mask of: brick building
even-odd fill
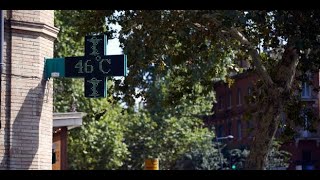
[[[236,75],[232,78],[235,80],[231,87],[221,81],[214,84],[214,88],[216,92],[217,103],[214,106],[214,115],[208,122],[208,124],[215,125],[217,136],[221,137],[229,135],[233,135],[235,139],[225,142],[228,144],[228,148],[240,148],[238,149],[250,148],[250,143],[252,139],[252,131],[249,129],[254,129],[256,124],[249,120],[244,120],[243,115],[247,107],[245,100],[245,97],[251,94],[254,83],[258,80],[258,76],[248,71],[244,73]],[[285,150],[289,151],[292,155],[289,168],[287,169],[320,169],[320,149],[319,145],[320,141],[320,130],[316,133],[311,133],[302,127],[297,129],[296,128],[297,134],[292,141],[287,142],[281,147]],[[301,96],[301,100],[307,104],[307,107],[313,109],[319,117],[320,108],[319,103],[319,93],[312,91],[312,86],[319,87],[319,73],[313,75],[312,79],[313,85],[308,85],[308,83],[303,83],[303,88]],[[305,119],[305,124],[308,124],[308,119]],[[285,120],[285,115],[283,115],[283,120]]]
[[[53,126],[52,80],[45,80],[43,76],[44,72],[44,57],[53,57],[53,49],[54,41],[57,36],[58,30],[54,25],[54,10],[5,10],[4,13],[4,36],[3,51],[3,70],[1,74],[1,116],[0,143],[0,169],[52,169],[52,142],[53,134],[52,130]]]

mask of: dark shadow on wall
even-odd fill
[[[0,156],[3,156],[0,163],[0,169],[28,169],[32,168],[32,162],[36,161],[35,167],[37,170],[38,166],[36,158],[39,147],[40,122],[43,105],[48,99],[48,93],[44,93],[47,88],[48,81],[43,80],[43,76],[41,82],[39,78],[34,77],[20,77],[16,75],[12,75],[12,69],[11,65],[12,55],[12,31],[11,26],[12,10],[7,10],[7,17],[5,21],[5,39],[6,43],[4,69],[5,77],[5,82],[2,82],[5,88],[6,94],[4,98],[5,104],[5,110],[1,113],[5,113],[5,122],[0,130],[3,135],[4,145],[4,152],[0,153]],[[28,91],[26,96],[18,93],[13,94],[11,89],[17,88],[18,84],[12,84],[13,79],[18,79],[22,78],[26,81],[40,82],[36,87],[32,88]],[[14,104],[17,98],[23,98],[20,96],[25,96],[21,105]],[[26,89],[23,86],[22,89]]]
[[[38,162],[35,160],[34,167],[30,167],[35,158],[39,158],[37,154],[39,146],[40,122],[41,114],[45,96],[45,89],[47,81],[42,80],[42,82],[36,87],[29,90],[20,108],[19,108],[17,116],[15,118],[11,115],[11,120],[14,123],[11,125],[11,132],[6,129],[5,139],[7,142],[6,146],[7,152],[4,152],[6,156],[1,163],[3,167],[4,163],[9,170],[19,169],[30,169],[28,168],[37,169],[38,167]],[[6,123],[6,128],[10,126],[9,122]],[[14,112],[13,105],[10,110]],[[15,97],[10,98],[14,101]]]

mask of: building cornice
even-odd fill
[[[14,32],[14,30],[24,31],[28,31],[32,32],[39,33],[42,35],[48,36],[49,37],[53,39],[56,39],[59,32],[59,28],[54,27],[43,23],[30,22],[20,21],[12,19],[10,21],[11,28]]]
[[[79,112],[70,112],[66,113],[53,113],[53,127],[68,127],[68,129],[70,129],[81,126],[82,124],[82,119],[86,114],[87,113]]]
[[[245,78],[254,74],[255,72],[254,73],[253,69],[247,69],[247,70],[241,73],[236,74],[230,77],[231,79],[236,80],[240,79]],[[222,84],[228,84],[225,81],[221,80],[217,81],[216,80],[213,84],[214,87],[218,86]]]

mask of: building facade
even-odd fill
[[[248,70],[247,72],[233,76],[234,82],[230,87],[225,83],[220,81],[215,83],[214,86],[216,93],[217,102],[214,106],[214,115],[207,123],[215,126],[217,136],[221,137],[229,135],[233,135],[234,139],[227,141],[229,148],[250,149],[250,142],[252,141],[253,135],[252,129],[255,129],[256,123],[244,118],[244,113],[248,107],[246,99],[252,92],[254,84],[258,80],[258,76]],[[289,169],[320,169],[320,149],[319,145],[320,141],[320,134],[318,130],[317,133],[312,133],[302,127],[296,129],[297,135],[291,140],[285,143],[282,148],[292,154]],[[319,73],[312,75],[312,86],[307,83],[303,83],[302,88],[301,99],[307,106],[307,107],[312,109],[319,118],[320,107],[319,104],[319,94],[311,89],[319,87]],[[308,125],[308,119],[305,119],[305,124]],[[284,121],[285,119],[285,115],[283,115]]]
[[[53,92],[52,81],[44,79],[44,66],[45,58],[53,58],[53,53],[54,41],[58,35],[58,30],[54,25],[54,10],[6,10],[4,13],[4,34],[3,55],[3,70],[1,74],[1,115],[0,144],[0,169],[6,169],[10,170],[15,169],[43,169],[52,170],[52,147],[53,107],[52,96]]]
[[[74,128],[79,127],[82,125],[82,119],[85,114],[86,113],[76,112],[71,112],[67,113],[54,113],[53,116],[53,131],[52,152],[52,170],[67,170],[68,168],[67,151],[67,147],[68,141],[67,143],[68,135],[68,130],[70,130]]]

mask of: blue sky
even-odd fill
[[[115,38],[113,39],[108,40],[107,50],[107,54],[110,55],[123,54],[122,51],[122,49],[118,46],[120,45],[118,37],[119,36],[118,33],[117,33]],[[116,30],[116,31],[120,31],[121,30],[121,26],[117,24],[111,24],[113,25],[109,25],[109,27]]]
[[[123,54],[122,51],[122,50],[119,46],[120,44],[118,38],[116,38],[114,39],[108,40],[107,50],[107,54],[110,55]]]

